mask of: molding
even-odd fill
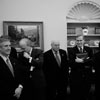
[[[89,21],[94,20],[92,21],[96,20],[100,20],[100,5],[94,2],[87,0],[84,0],[77,2],[73,5],[72,6],[69,10],[68,15],[67,13],[66,19],[69,20],[84,21],[82,22],[86,21]]]

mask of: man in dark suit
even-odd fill
[[[98,50],[93,56],[93,61],[94,71],[95,73],[94,74],[95,78],[94,76],[94,83],[95,87],[94,90],[95,88],[94,94],[95,100],[96,100],[96,91],[97,93],[97,98],[100,98],[99,93],[100,95],[100,93],[97,92],[100,90],[100,83],[99,79],[100,73],[100,43],[99,41]],[[96,79],[96,77],[97,77],[97,78]],[[93,98],[93,97],[92,96],[92,98]]]
[[[31,46],[32,42],[27,38],[24,38],[20,40],[19,43],[20,46],[23,51],[19,54],[19,58],[18,58],[21,63],[25,66],[26,66],[28,73],[27,71],[28,75],[28,80],[30,80],[25,83],[27,83],[26,88],[27,88],[26,91],[26,95],[31,94],[30,97],[31,95],[32,100],[45,100],[46,98],[45,91],[46,93],[45,88],[46,90],[46,84],[44,74],[42,70],[43,64],[43,51],[41,49],[37,49]]]
[[[47,85],[47,100],[66,100],[67,91],[65,90],[67,90],[68,76],[68,70],[67,59],[67,55],[65,50],[60,49],[60,45],[59,41],[52,41],[51,44],[51,49],[45,52],[44,55],[44,65],[43,67],[46,79]],[[57,55],[59,57],[57,58]],[[58,59],[59,59],[60,60],[56,60]]]
[[[92,59],[91,61],[93,54],[92,50],[91,48],[84,45],[84,36],[79,34],[78,36],[77,34],[76,41],[76,46],[72,48],[72,49],[68,51],[69,59],[69,61],[71,69],[70,78],[70,82],[71,94],[72,100],[86,100],[86,99],[88,96],[91,85],[92,79]]]
[[[20,66],[16,59],[13,58],[9,56],[11,51],[11,44],[9,38],[5,37],[0,37],[0,99],[3,100],[15,100],[19,99],[22,91],[23,86],[21,84],[22,82],[21,81]]]

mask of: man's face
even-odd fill
[[[76,43],[78,47],[80,47],[84,45],[84,37],[82,36],[80,36],[76,38]]]
[[[20,47],[22,50],[23,51],[27,52],[28,54],[30,51],[31,47],[26,44],[21,44]]]
[[[30,51],[28,50],[28,46],[23,44],[24,45],[20,45],[21,49],[26,52]]]
[[[52,44],[52,48],[54,51],[58,51],[60,47],[60,44],[57,42],[56,42]]]
[[[8,56],[10,53],[11,49],[11,45],[10,41],[5,41],[1,43],[0,44],[0,53],[5,56]]]

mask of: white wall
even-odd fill
[[[50,49],[50,44],[51,40],[55,39],[60,40],[61,45],[61,49],[62,48],[66,50],[67,37],[66,36],[67,31],[66,28],[66,16],[70,7],[76,2],[81,1],[79,0],[0,0],[0,35],[3,34],[3,21],[43,21],[44,23],[44,49],[45,51],[49,49]],[[90,0],[95,2],[99,4],[100,4],[100,0]]]

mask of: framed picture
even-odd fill
[[[12,47],[13,46],[17,48],[19,48],[18,41],[19,43],[19,40],[25,37],[29,38],[32,42],[34,46],[34,47],[39,48],[43,50],[44,49],[43,34],[43,22],[30,22],[16,21],[3,21],[3,35],[8,35],[10,38],[12,43]]]

